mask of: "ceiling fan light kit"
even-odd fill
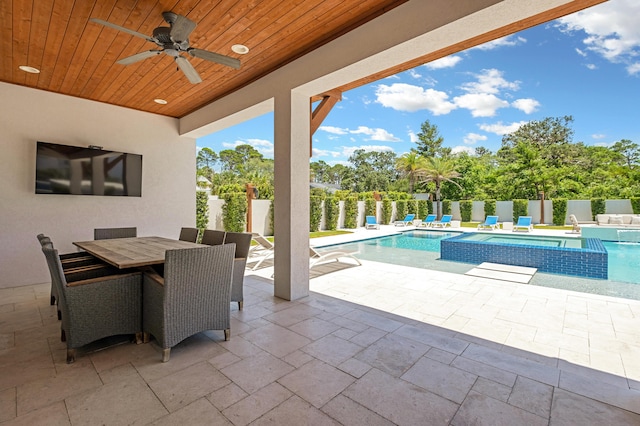
[[[184,52],[190,56],[238,69],[241,67],[238,59],[205,50],[190,47],[189,36],[196,27],[196,23],[181,15],[171,12],[164,12],[161,14],[170,27],[163,26],[154,28],[152,37],[97,18],[92,18],[91,21],[155,43],[161,49],[156,49],[138,53],[121,59],[116,62],[123,65],[129,65],[163,53],[174,58],[177,66],[192,84],[196,84],[202,82],[200,75],[186,57],[180,54]],[[243,46],[246,50],[247,53],[249,49]]]

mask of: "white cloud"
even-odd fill
[[[537,100],[529,98],[522,98],[514,101],[511,105],[516,108],[526,113],[526,114],[530,114],[536,111],[540,105],[540,104]]]
[[[415,79],[419,79],[423,76],[414,69],[412,69],[408,71],[410,76]]]
[[[341,156],[343,154],[340,152],[328,150],[324,150],[315,148],[312,148],[312,157],[314,158],[327,157],[331,157],[336,158]]]
[[[418,86],[401,83],[395,83],[390,86],[381,84],[376,89],[377,102],[386,107],[401,111],[414,112],[421,110],[428,110],[435,115],[440,115],[447,114],[457,107],[448,100],[448,95],[444,92],[438,91],[431,89],[424,89]]]
[[[594,134],[590,136],[594,139],[602,139],[606,138],[606,135],[602,134]]]
[[[342,148],[342,155],[349,157],[357,150],[362,149],[368,152],[375,151],[375,152],[394,151],[394,149],[388,146],[380,145],[362,145],[360,146],[348,147],[344,146],[340,148]]]
[[[457,146],[452,148],[452,154],[456,154],[460,153],[465,152],[471,155],[474,155],[475,153],[475,149],[471,147],[465,146]]]
[[[511,90],[514,91],[519,89],[519,81],[510,82],[503,78],[503,72],[496,69],[483,69],[480,74],[475,74],[477,81],[463,84],[461,88],[465,91],[469,93],[498,94],[501,89]]]
[[[408,130],[408,134],[410,142],[414,143],[418,141],[418,137],[417,136],[412,130]]]
[[[579,53],[577,54],[583,57],[586,57],[587,55],[587,53],[582,50],[578,48],[576,48],[576,53]]]
[[[586,67],[590,70],[596,70],[597,68],[598,67],[594,64],[587,64]],[[630,74],[634,74],[632,73],[630,72]]]
[[[368,140],[379,141],[395,142],[399,142],[402,140],[385,130],[380,128],[371,128],[364,126],[360,126],[355,130],[350,130],[349,133],[354,134],[363,134],[369,136]]]
[[[454,101],[457,106],[470,110],[473,117],[490,117],[494,116],[498,108],[504,108],[509,106],[508,102],[500,99],[493,94],[479,93],[470,93],[461,96],[455,97]]]
[[[431,62],[424,65],[427,68],[431,70],[448,68],[452,68],[464,59],[458,55],[450,55],[437,60]]]
[[[478,134],[476,133],[468,133],[468,134],[464,136],[463,141],[465,144],[470,145],[475,144],[479,141],[484,141],[488,139],[487,136]]]
[[[349,133],[348,129],[343,129],[338,127],[330,126],[321,126],[317,129],[323,131],[324,131],[329,133],[339,135],[344,135]]]
[[[640,14],[640,2],[636,0],[617,0],[604,3],[567,16],[558,20],[558,25],[562,31],[571,32],[583,31],[587,34],[583,40],[586,50],[597,54],[614,63],[623,63],[627,65],[627,73],[634,74],[640,71],[635,59],[640,53],[640,26],[637,21]]]
[[[259,139],[241,139],[231,143],[229,142],[223,142],[222,146],[226,148],[233,149],[241,145],[250,145],[254,148],[264,156],[269,158],[273,158],[274,152],[274,147],[273,143],[267,140]]]
[[[527,40],[521,36],[510,35],[505,37],[485,43],[481,45],[475,47],[472,49],[487,50],[493,50],[502,47],[511,47],[520,45],[526,43]]]
[[[509,124],[504,124],[500,121],[493,124],[482,124],[479,126],[481,130],[499,135],[503,135],[507,134],[512,133],[519,129],[522,125],[527,124],[527,121],[516,122]]]

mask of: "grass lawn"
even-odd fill
[[[310,238],[314,238],[331,236],[347,234],[353,233],[351,231],[337,230],[333,231],[322,231],[310,232]],[[272,242],[274,241],[274,237],[272,236],[267,236],[266,239]],[[256,242],[252,240],[251,244],[256,246]]]

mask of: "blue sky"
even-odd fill
[[[608,146],[621,139],[628,139],[640,144],[640,27],[637,20],[640,15],[640,0],[612,0],[581,12],[442,59],[344,93],[343,100],[335,106],[313,137],[313,161],[322,160],[330,164],[345,163],[353,151],[360,148],[370,151],[392,150],[399,156],[415,146],[416,135],[426,119],[437,126],[446,146],[457,152],[465,150],[472,152],[480,145],[495,152],[500,146],[503,134],[512,132],[525,123],[550,117],[573,116],[574,142]],[[268,114],[199,139],[197,147],[209,147],[217,152],[243,144],[251,144],[266,157],[273,158],[273,114]]]

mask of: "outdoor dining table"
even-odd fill
[[[187,248],[206,247],[205,245],[155,236],[147,237],[121,238],[76,242],[72,243],[94,256],[118,268],[122,269],[162,264],[164,263],[166,250]]]

